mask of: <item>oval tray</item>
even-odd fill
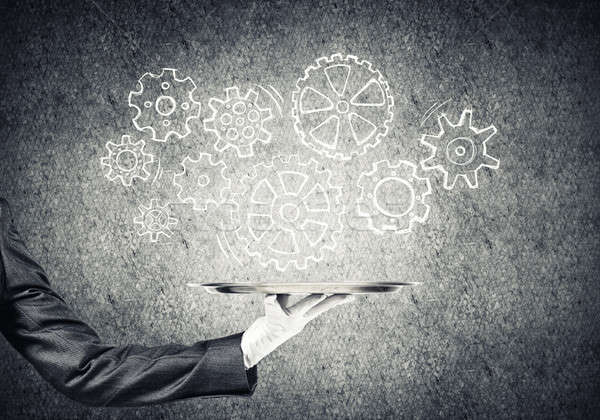
[[[361,294],[384,293],[393,293],[398,291],[403,287],[421,284],[417,282],[336,282],[324,283],[310,282],[288,283],[266,283],[188,283],[188,287],[198,288],[202,287],[209,293],[236,294]]]

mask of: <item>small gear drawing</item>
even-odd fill
[[[417,165],[407,161],[400,161],[393,166],[387,159],[373,164],[372,169],[361,174],[357,183],[360,193],[360,200],[358,204],[358,214],[368,219],[370,229],[379,235],[385,232],[409,233],[414,222],[425,223],[429,213],[429,205],[425,204],[425,197],[431,193],[430,183],[427,178],[421,178],[416,175]]]
[[[333,250],[336,245],[336,235],[342,230],[341,217],[344,209],[340,199],[342,189],[331,184],[329,170],[318,170],[318,163],[312,159],[305,163],[299,161],[297,155],[287,159],[275,156],[270,164],[262,163],[254,166],[254,176],[244,176],[242,183],[245,187],[245,192],[232,198],[238,205],[239,228],[236,233],[248,254],[256,259],[266,268],[272,263],[278,271],[284,271],[292,265],[299,269],[306,269],[308,261],[321,261],[325,249]]]
[[[466,108],[462,113],[460,119],[457,124],[452,124],[444,113],[438,117],[438,124],[441,131],[436,135],[423,134],[420,143],[432,150],[432,155],[420,162],[423,170],[430,170],[439,169],[444,175],[444,188],[449,190],[454,188],[459,177],[463,178],[470,188],[478,188],[478,171],[484,167],[495,169],[499,168],[499,161],[487,154],[486,142],[498,132],[494,125],[481,129],[472,126],[472,110]]]
[[[157,199],[152,199],[149,206],[140,205],[139,208],[141,215],[134,218],[134,223],[139,224],[138,235],[142,236],[146,235],[150,235],[151,242],[157,242],[162,234],[168,238],[174,233],[170,229],[178,223],[177,219],[171,217],[170,211],[168,205],[160,206]]]
[[[136,109],[136,114],[132,121],[138,131],[148,131],[151,135],[153,140],[166,143],[171,135],[181,138],[187,136],[191,131],[189,124],[191,120],[200,118],[200,103],[195,100],[193,96],[197,86],[189,76],[183,79],[178,78],[175,69],[164,68],[160,74],[146,73],[138,80],[138,91],[131,91],[129,95],[129,106]]]
[[[292,113],[295,129],[304,144],[316,152],[329,158],[344,160],[349,160],[356,156],[364,154],[368,149],[376,146],[387,134],[393,118],[394,101],[387,83],[381,74],[370,62],[351,55],[344,57],[340,54],[335,54],[330,57],[322,57],[316,60],[316,64],[308,67],[304,72],[304,76],[297,81],[295,90],[292,95],[293,108]]]
[[[250,88],[244,97],[240,96],[238,87],[230,87],[225,89],[226,96],[225,100],[214,98],[209,99],[209,106],[212,111],[212,116],[204,121],[204,127],[206,131],[214,133],[218,139],[214,146],[217,151],[222,152],[230,147],[234,148],[239,157],[250,157],[254,155],[254,146],[256,142],[269,143],[271,139],[271,133],[265,129],[264,123],[272,118],[271,108],[262,108],[257,105],[258,93]]]
[[[200,153],[200,157],[196,160],[186,157],[181,164],[184,167],[182,172],[175,174],[174,179],[174,183],[179,189],[178,197],[183,202],[192,202],[195,210],[206,210],[209,203],[217,205],[223,203],[223,196],[226,191],[230,189],[231,181],[225,174],[226,165],[222,161],[214,162],[211,155],[206,153]]]
[[[145,141],[141,140],[134,143],[130,135],[123,135],[120,145],[109,141],[105,144],[108,151],[108,156],[101,157],[101,164],[110,168],[105,177],[114,182],[119,178],[124,186],[131,186],[134,178],[139,178],[145,181],[151,175],[147,168],[153,161],[153,156],[144,152]]]

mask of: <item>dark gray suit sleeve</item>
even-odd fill
[[[251,395],[256,385],[256,368],[246,371],[240,346],[241,334],[212,340],[202,341],[190,346],[172,344],[156,347],[146,347],[138,345],[117,346],[103,343],[95,332],[75,315],[64,301],[50,286],[44,271],[29,254],[11,222],[10,212],[5,201],[0,199],[0,219],[2,226],[0,245],[0,284],[2,292],[0,306],[0,329],[8,341],[32,364],[42,377],[67,396],[88,405],[109,406],[134,406],[165,402],[192,397],[227,395]]]

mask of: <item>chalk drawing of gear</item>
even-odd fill
[[[322,57],[306,69],[303,77],[297,81],[295,90],[292,95],[293,108],[292,113],[295,129],[304,144],[318,153],[329,158],[348,160],[365,153],[369,148],[373,148],[386,136],[393,118],[394,101],[387,83],[379,71],[369,62],[350,55],[344,57],[340,54],[335,54],[330,57]]]
[[[188,156],[182,161],[183,171],[174,175],[174,184],[178,187],[179,191],[178,195],[181,202],[192,202],[195,210],[206,210],[210,203],[217,205],[223,203],[223,199],[224,193],[230,189],[231,181],[225,174],[226,165],[222,161],[214,162],[211,155],[206,153],[200,153],[200,157],[195,160]]]
[[[177,219],[173,218],[167,205],[161,207],[157,199],[152,199],[150,205],[147,207],[143,205],[139,206],[140,215],[134,218],[134,223],[139,224],[138,235],[142,236],[149,235],[151,242],[157,242],[162,234],[163,235],[168,238],[173,234],[171,228],[175,226],[178,222]]]
[[[178,78],[175,69],[164,68],[160,74],[146,73],[138,80],[138,90],[129,92],[129,106],[136,109],[136,114],[132,120],[137,130],[150,132],[153,140],[160,142],[167,142],[170,136],[182,138],[186,136],[191,132],[190,125],[191,120],[200,118],[200,103],[195,100],[193,96],[197,86],[190,77]]]
[[[417,165],[407,161],[401,161],[393,165],[387,159],[373,164],[371,170],[360,175],[358,182],[358,187],[360,191],[360,200],[358,204],[358,215],[368,218],[369,228],[377,234],[382,234],[386,232],[403,233],[409,233],[415,222],[424,223],[428,216],[430,207],[425,202],[426,196],[431,193],[430,183],[427,178],[421,178],[416,175]]]
[[[318,169],[318,163],[312,159],[307,162],[300,162],[297,156],[293,156],[288,159],[276,156],[269,165],[264,163],[254,166],[254,176],[244,176],[242,183],[245,187],[244,194],[233,196],[238,205],[239,227],[236,233],[249,255],[255,258],[266,268],[272,263],[278,271],[284,271],[290,266],[294,266],[298,269],[306,269],[308,261],[321,261],[325,249],[333,250],[337,244],[336,236],[342,229],[341,219],[344,209],[340,201],[341,188],[330,184],[330,171]]]
[[[438,117],[438,124],[441,131],[436,135],[423,134],[419,142],[433,151],[429,157],[420,162],[424,170],[438,170],[442,172],[444,179],[443,184],[445,189],[451,190],[455,187],[458,178],[463,178],[470,188],[478,188],[478,171],[485,167],[495,169],[499,168],[499,160],[492,157],[487,153],[487,142],[498,132],[494,125],[481,129],[472,126],[472,110],[466,108],[462,113],[460,119],[457,124],[450,123],[446,115],[442,114]]]
[[[101,164],[110,168],[106,177],[115,183],[118,178],[124,186],[131,186],[134,178],[139,178],[145,181],[151,175],[147,168],[153,161],[153,156],[144,152],[145,141],[141,140],[137,142],[133,142],[131,136],[127,135],[123,135],[120,143],[107,142],[106,147],[108,151],[108,156],[101,157]]]
[[[250,157],[254,155],[254,146],[256,142],[269,143],[271,139],[271,133],[265,129],[264,123],[272,118],[271,108],[262,108],[257,105],[258,94],[254,89],[249,89],[244,97],[240,96],[239,87],[230,87],[225,89],[226,96],[225,100],[214,98],[209,99],[209,106],[212,111],[212,116],[204,121],[204,127],[206,131],[214,133],[218,139],[214,146],[217,151],[222,152],[232,146],[239,157]]]

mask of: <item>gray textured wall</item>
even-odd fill
[[[598,326],[599,294],[598,129],[599,10],[592,4],[458,1],[454,2],[292,3],[204,4],[189,0],[139,3],[135,6],[97,0],[43,6],[34,1],[0,5],[0,194],[12,202],[20,230],[33,253],[38,256],[60,294],[108,341],[154,344],[192,341],[240,331],[262,310],[259,297],[211,296],[185,288],[185,282],[203,277],[208,280],[418,280],[425,284],[395,295],[363,298],[349,307],[320,319],[260,365],[260,385],[252,399],[195,400],[141,409],[89,409],[68,400],[48,386],[3,340],[0,346],[0,418],[60,418],[399,417],[547,417],[591,415],[598,406],[600,362]],[[490,153],[502,160],[499,171],[481,171],[480,189],[443,190],[439,176],[433,179],[430,219],[408,235],[378,236],[346,229],[336,252],[304,271],[279,273],[253,265],[238,267],[221,255],[212,233],[203,227],[202,216],[183,205],[173,209],[180,221],[172,240],[153,244],[138,238],[132,221],[138,206],[155,193],[139,182],[131,189],[107,181],[100,164],[105,142],[134,132],[126,96],[143,72],[173,66],[196,81],[205,113],[207,100],[231,85],[271,84],[283,93],[288,107],[295,81],[315,58],[335,52],[351,53],[374,62],[388,80],[397,104],[390,134],[378,148],[351,164],[333,166],[338,180],[350,186],[360,166],[382,158],[419,160],[418,135],[435,125],[419,126],[422,115],[435,102],[450,99],[447,112],[455,119],[464,106],[473,106],[476,123],[497,125],[499,132],[490,145]],[[309,155],[286,122],[275,142],[259,152],[258,160],[280,153]],[[164,161],[211,148],[212,139],[195,123],[193,135],[165,153]]]

